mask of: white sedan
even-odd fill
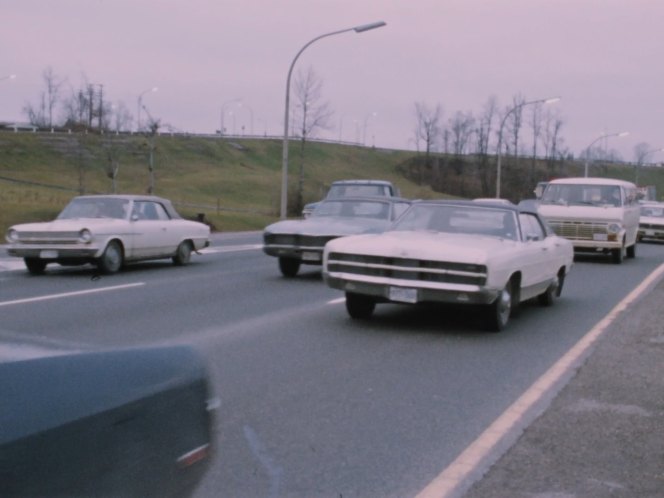
[[[53,221],[15,225],[9,228],[6,235],[8,255],[23,258],[30,274],[42,274],[49,263],[58,263],[65,266],[92,263],[103,273],[115,273],[126,263],[147,260],[171,258],[176,265],[184,265],[189,262],[192,251],[197,251],[209,245],[210,228],[206,224],[182,219],[168,200],[153,196],[117,195],[92,195],[75,197]]]
[[[345,237],[328,242],[324,250],[323,277],[330,287],[345,291],[347,312],[354,319],[370,318],[378,302],[413,303],[439,302],[482,305],[487,329],[501,331],[520,302],[537,297],[542,305],[550,305],[562,291],[564,280],[573,263],[573,247],[571,242],[554,234],[543,219],[535,212],[523,211],[514,206],[467,201],[420,201],[414,203],[390,229],[382,234]]]

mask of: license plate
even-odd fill
[[[415,303],[417,302],[417,289],[406,288],[398,287],[389,287],[389,299],[396,302]]]
[[[593,240],[600,241],[607,241],[608,239],[608,235],[606,234],[593,234]]]
[[[302,260],[305,261],[321,261],[321,254],[316,252],[303,252],[302,255]]]
[[[653,236],[655,235],[655,231],[653,230],[646,230],[645,233],[646,236]]]
[[[55,250],[44,250],[40,251],[39,257],[43,259],[53,259],[58,257],[58,252]]]

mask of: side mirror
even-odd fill
[[[203,360],[192,348],[180,346],[65,355],[0,364],[0,392],[3,408],[0,412],[0,479],[3,497],[26,496],[179,496],[192,491],[204,473],[211,456],[211,421],[208,378]]]

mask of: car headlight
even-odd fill
[[[607,228],[608,233],[611,234],[618,234],[622,229],[621,225],[617,223],[610,223]]]
[[[10,228],[6,233],[6,239],[8,242],[13,243],[18,242],[19,238],[18,232],[14,229]]]
[[[92,233],[87,229],[82,229],[79,233],[79,241],[83,243],[88,243],[92,241]]]

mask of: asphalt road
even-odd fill
[[[462,308],[446,307],[425,309],[393,305],[379,305],[372,321],[357,323],[347,317],[340,292],[326,288],[316,267],[303,267],[297,279],[282,279],[275,260],[259,251],[260,235],[256,234],[216,234],[212,250],[192,258],[192,264],[180,269],[165,261],[135,265],[117,275],[100,278],[92,268],[48,270],[43,277],[33,277],[22,271],[0,271],[0,357],[7,359],[58,351],[126,347],[148,344],[191,343],[206,356],[215,390],[221,401],[217,422],[217,456],[196,497],[278,497],[295,496],[365,497],[414,496],[429,483],[544,372],[664,260],[664,246],[640,244],[637,258],[616,266],[601,258],[577,260],[560,299],[551,309],[528,303],[502,334],[483,333],[475,313]]]

